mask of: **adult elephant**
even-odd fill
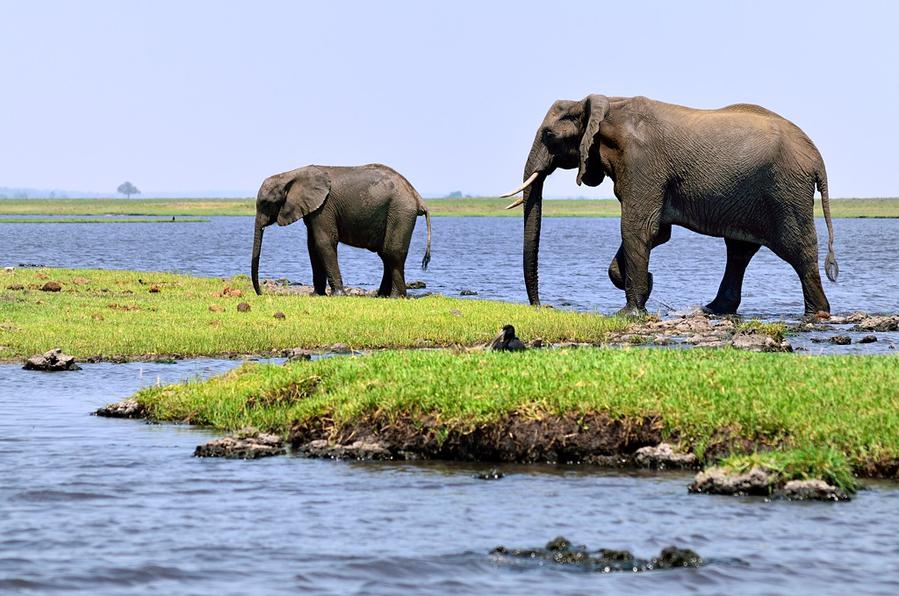
[[[504,197],[524,190],[524,197],[508,207],[524,204],[524,278],[530,303],[538,305],[538,260],[543,182],[556,168],[577,169],[577,183],[598,186],[607,175],[614,181],[614,191],[621,204],[621,244],[608,270],[612,282],[626,293],[626,305],[619,314],[642,314],[653,283],[648,268],[650,249],[669,240],[673,224],[704,234],[726,239],[727,264],[716,298],[704,308],[715,315],[737,312],[745,269],[760,246],[766,246],[795,269],[802,285],[806,315],[830,311],[817,267],[818,248],[813,213],[815,185],[820,191],[828,232],[828,250],[824,269],[832,282],[839,273],[833,250],[833,235],[824,162],[811,140],[794,124],[759,105],[739,104],[712,110],[693,109],[640,97],[611,97],[591,95],[580,101],[558,100],[551,106],[538,130],[524,168],[524,184]]]
[[[425,215],[427,227],[427,246],[421,265],[425,270],[430,260],[431,225],[429,212],[420,195],[404,177],[389,167],[378,163],[355,167],[319,166],[312,165],[268,177],[262,184],[257,196],[255,230],[251,265],[252,283],[257,294],[261,294],[258,272],[264,228],[276,222],[283,227],[302,218],[307,227],[308,251],[312,266],[314,293],[324,295],[328,282],[334,295],[344,294],[344,288],[337,258],[337,243],[341,242],[375,252],[381,257],[385,269],[377,295],[395,297],[406,295],[404,266],[417,215]]]

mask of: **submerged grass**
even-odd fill
[[[387,351],[359,357],[344,357],[277,365],[248,364],[217,378],[141,390],[136,397],[156,420],[188,421],[230,431],[249,426],[285,435],[293,423],[322,419],[337,427],[372,419],[432,421],[445,430],[464,430],[513,414],[537,418],[569,414],[605,413],[616,419],[658,416],[664,426],[662,434],[701,457],[728,452],[746,455],[762,449],[772,452],[727,461],[732,467],[762,462],[792,478],[822,476],[849,487],[848,470],[871,469],[871,465],[899,461],[899,357],[848,356],[805,356],[740,352],[735,350],[665,350],[585,348],[574,350],[532,350],[521,353],[422,351]],[[298,399],[278,399],[286,387],[299,387],[286,393]]]
[[[267,294],[256,296],[246,275],[226,280],[149,272],[52,269],[20,269],[0,273],[0,359],[18,359],[59,346],[76,357],[132,358],[159,355],[203,356],[237,353],[266,354],[290,348],[326,349],[337,343],[352,348],[421,347],[462,345],[469,346],[490,340],[504,323],[513,323],[523,338],[541,337],[547,341],[602,341],[609,331],[622,330],[628,324],[622,319],[491,301],[455,299],[437,296],[403,300],[360,297],[314,297]],[[59,292],[40,291],[51,280],[62,285]],[[239,302],[249,303],[250,312],[237,312]],[[284,313],[284,319],[273,318],[276,312]]]
[[[210,199],[0,199],[0,215],[142,215],[249,216],[255,214],[255,200],[251,198],[241,199]],[[504,209],[513,199],[483,198],[461,198],[457,199],[426,199],[433,216],[488,216],[521,217],[521,209],[509,210]],[[620,217],[620,203],[613,199],[560,199],[543,201],[543,215],[550,217]],[[899,218],[899,198],[866,198],[862,199],[831,199],[831,212],[834,218]],[[822,216],[820,199],[816,199],[816,216]]]

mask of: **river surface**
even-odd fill
[[[0,265],[39,264],[50,266],[165,271],[207,276],[249,275],[253,217],[212,217],[209,222],[190,223],[64,224],[0,224]],[[522,222],[520,218],[433,217],[432,258],[428,272],[418,270],[425,244],[424,218],[418,219],[406,267],[406,280],[424,280],[428,291],[454,296],[464,289],[476,291],[480,298],[527,302],[522,270]],[[582,310],[616,311],[624,305],[624,296],[608,279],[607,268],[620,242],[620,221],[616,218],[544,218],[540,250],[541,299],[544,303]],[[839,283],[823,282],[834,313],[865,312],[899,313],[899,219],[837,219],[835,247],[840,269]],[[726,256],[724,241],[674,227],[671,241],[652,251],[650,268],[654,275],[654,289],[647,306],[652,312],[685,311],[714,299],[724,269]],[[764,247],[752,260],[745,277],[741,314],[748,317],[793,318],[803,315],[801,283],[791,267]],[[282,278],[312,284],[304,224],[266,228],[260,270],[262,278]],[[379,257],[365,250],[339,245],[339,260],[345,284],[376,289],[383,271]],[[822,275],[827,235],[823,220],[817,220]]]
[[[9,364],[0,367],[0,592],[116,594],[398,594],[688,593],[711,594],[899,594],[899,486],[876,482],[849,503],[795,503],[687,494],[688,475],[610,473],[588,468],[541,466],[503,466],[504,479],[486,482],[473,477],[480,467],[448,464],[354,463],[284,457],[250,462],[192,458],[193,448],[215,435],[188,427],[92,417],[89,412],[149,384],[220,373],[236,365],[235,361],[197,360],[168,364],[89,364],[80,372],[50,374],[25,371]],[[509,565],[488,555],[494,546],[539,547],[559,534],[594,548],[631,549],[637,556],[652,557],[670,543],[696,550],[709,564],[699,569],[604,575],[545,565]]]

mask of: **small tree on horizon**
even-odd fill
[[[118,186],[117,191],[122,194],[126,195],[126,198],[130,198],[131,194],[140,194],[140,190],[129,181],[126,181]]]

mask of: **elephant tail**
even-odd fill
[[[424,205],[423,201],[419,199],[421,205],[419,209],[419,214],[424,214],[426,221],[427,232],[426,249],[421,264],[422,270],[427,270],[431,257],[430,251],[431,243],[431,223],[430,214],[428,208]]]
[[[828,232],[828,250],[824,266],[826,275],[830,281],[836,282],[839,272],[839,267],[836,260],[833,246],[834,234],[830,210],[826,173],[821,163],[821,167],[816,173],[816,184],[821,194],[822,208]]]

